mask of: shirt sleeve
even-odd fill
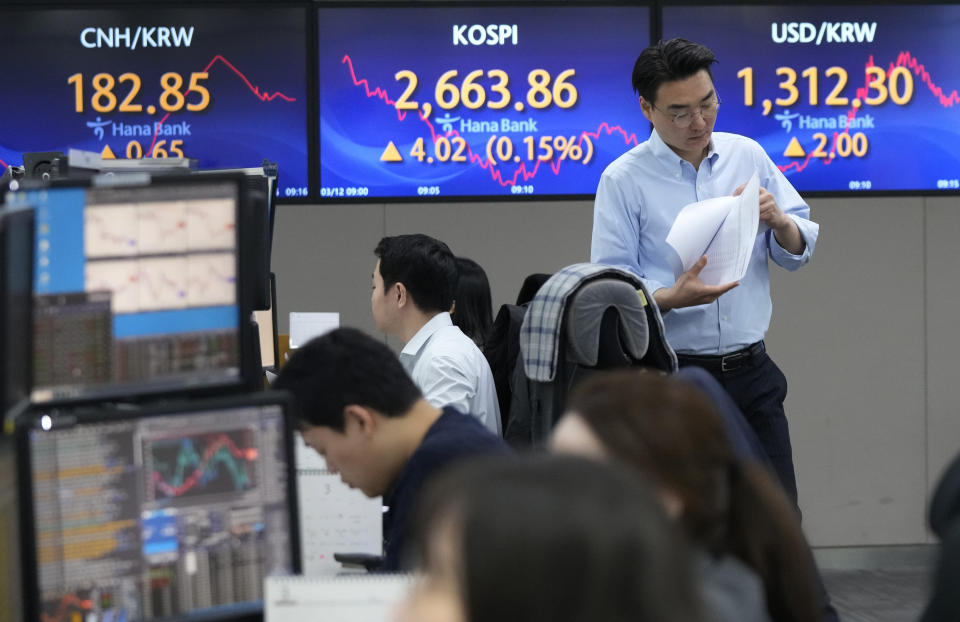
[[[759,156],[761,163],[758,168],[761,172],[761,185],[773,195],[778,205],[797,225],[805,244],[803,252],[796,255],[789,252],[780,245],[769,228],[765,233],[770,256],[776,264],[790,271],[794,271],[809,262],[816,245],[819,233],[819,225],[809,219],[810,209],[801,196],[757,143],[756,148],[760,151]]]
[[[668,286],[660,282],[645,278],[642,268],[639,264],[640,226],[638,214],[640,207],[638,198],[629,199],[621,182],[606,173],[601,178],[596,194],[591,245],[591,262],[610,266],[631,272],[640,278],[651,294],[657,290]]]

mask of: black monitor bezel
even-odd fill
[[[286,470],[287,482],[287,507],[289,515],[289,534],[291,549],[291,573],[298,576],[302,571],[296,460],[294,440],[295,423],[292,398],[288,393],[279,391],[265,391],[238,396],[201,400],[185,400],[133,409],[114,405],[95,405],[74,409],[54,409],[31,407],[28,413],[20,418],[14,434],[17,469],[17,491],[19,503],[19,519],[21,550],[20,563],[24,621],[40,620],[39,564],[37,560],[35,518],[33,507],[32,464],[29,432],[41,427],[42,417],[50,417],[51,429],[122,421],[200,412],[223,411],[250,407],[281,406],[283,417],[283,445],[288,458]],[[263,603],[248,605],[238,605],[222,612],[204,612],[174,619],[186,622],[221,622],[245,620],[262,620]],[[165,622],[171,618],[151,618],[149,622]]]
[[[13,306],[8,298],[10,291],[7,272],[8,254],[7,243],[10,235],[23,235],[23,231],[29,231],[28,239],[22,241],[28,249],[29,256],[23,270],[32,291],[34,264],[34,232],[35,212],[32,206],[21,207],[0,209],[0,334],[5,336],[18,330],[30,335],[23,326],[18,327],[9,325],[14,319]],[[29,402],[29,396],[32,386],[33,348],[31,339],[27,337],[31,344],[22,360],[8,360],[5,345],[2,351],[3,359],[0,363],[0,412],[5,421],[7,414],[22,409],[23,404]],[[7,376],[11,367],[22,364],[26,386],[22,387],[26,394],[23,398],[13,399],[7,392]],[[22,309],[28,328],[33,324],[33,303],[31,294],[28,298],[26,309]],[[5,433],[0,430],[0,437]]]
[[[136,384],[130,383],[75,396],[55,396],[51,399],[42,401],[31,398],[31,402],[47,407],[79,405],[93,402],[112,401],[128,403],[135,403],[160,397],[175,395],[203,397],[243,391],[254,384],[260,372],[246,354],[252,346],[250,332],[248,328],[251,309],[245,280],[241,277],[243,264],[244,244],[248,237],[243,229],[242,214],[248,211],[244,203],[247,199],[244,187],[246,176],[241,173],[221,173],[199,176],[184,173],[165,173],[152,175],[140,172],[120,173],[82,178],[52,179],[44,183],[28,183],[21,186],[24,191],[46,189],[112,187],[148,187],[170,185],[210,185],[228,183],[235,187],[237,200],[235,220],[237,241],[235,266],[237,277],[237,377],[209,383],[171,387],[149,385],[138,388]]]

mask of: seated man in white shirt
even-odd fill
[[[458,276],[455,256],[443,242],[422,234],[412,234],[382,238],[373,253],[379,258],[373,273],[372,312],[378,329],[403,341],[405,345],[400,354],[400,361],[431,405],[438,407],[450,406],[476,417],[492,432],[501,435],[501,421],[496,391],[491,371],[485,357],[472,340],[453,324],[448,310],[452,307]]]

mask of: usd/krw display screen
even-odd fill
[[[649,44],[649,8],[640,6],[499,6],[476,7],[322,8],[318,9],[320,93],[320,200],[352,201],[373,198],[435,197],[439,198],[593,194],[604,166],[647,136],[647,126],[629,82],[635,56]]]
[[[21,164],[23,153],[77,148],[119,158],[188,157],[197,159],[200,169],[258,167],[265,158],[279,164],[278,197],[308,196],[306,50],[306,9],[265,6],[183,8],[131,6],[111,9],[51,10],[5,9],[0,24],[0,56],[8,59],[3,72],[5,87],[0,90],[0,166]]]
[[[663,38],[679,36],[702,43],[713,49],[719,61],[712,70],[722,103],[715,129],[745,134],[757,140],[799,191],[915,191],[960,189],[960,66],[956,61],[957,37],[960,30],[960,5],[905,5],[819,6],[663,7]]]

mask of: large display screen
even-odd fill
[[[80,149],[118,158],[163,157],[170,156],[196,158],[200,168],[257,167],[266,159],[278,163],[280,198],[308,196],[307,9],[259,4],[195,8],[130,6],[107,9],[4,9],[0,25],[0,56],[9,60],[3,67],[4,88],[0,89],[0,167],[21,164],[23,153]]]
[[[960,30],[960,6],[903,4],[848,6],[676,6],[663,8],[663,38],[682,37],[708,45],[719,59],[712,72],[722,102],[715,130],[745,134],[757,140],[799,191],[925,191],[960,189],[960,66],[956,61],[957,37]]]
[[[640,6],[538,6],[351,7],[318,9],[319,57],[320,200],[349,201],[376,198],[422,198],[509,197],[521,195],[582,195],[594,193],[604,166],[648,135],[648,125],[629,86],[633,62],[650,41],[649,7]]]

